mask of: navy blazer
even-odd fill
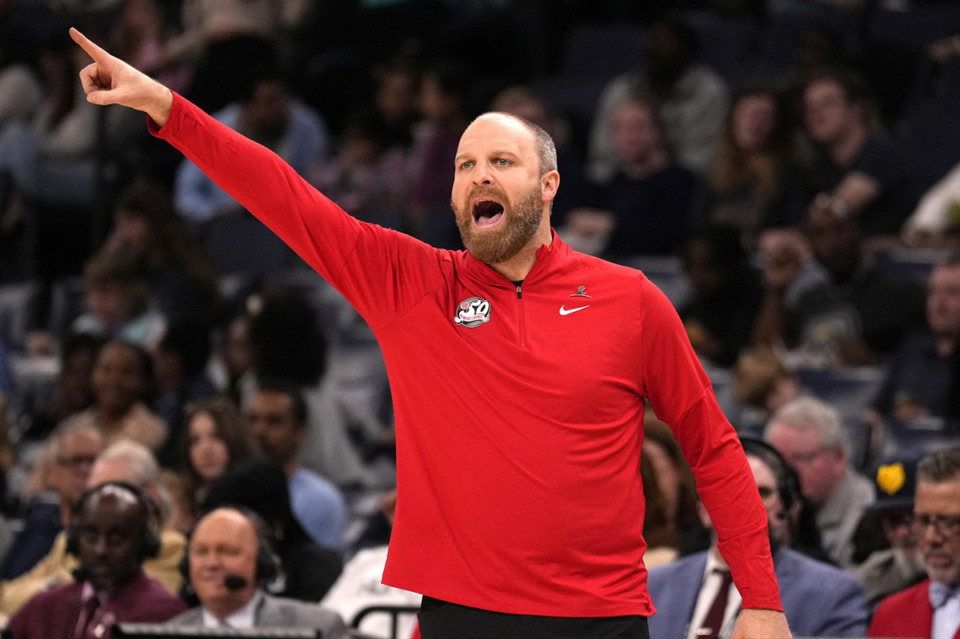
[[[862,588],[855,578],[840,569],[814,560],[788,548],[781,548],[774,554],[774,566],[779,585],[784,612],[793,635],[799,637],[863,637],[867,629],[868,611]],[[658,639],[681,639],[686,636],[706,567],[707,553],[701,552],[649,570],[648,589],[658,612],[649,619],[650,637]]]

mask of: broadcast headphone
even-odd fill
[[[281,564],[279,556],[275,553],[271,545],[269,528],[264,520],[257,513],[246,507],[230,505],[216,508],[221,508],[237,512],[250,521],[254,528],[258,544],[254,578],[258,586],[265,587],[276,579],[281,573]],[[230,574],[225,576],[224,585],[231,590],[240,590],[248,585],[247,579],[239,575]],[[180,571],[184,578],[186,583],[190,584],[190,543],[188,542],[179,565]]]
[[[775,514],[778,519],[786,519],[792,510],[802,504],[802,499],[799,478],[796,472],[785,460],[777,450],[762,440],[746,437],[742,437],[741,441],[745,454],[760,459],[774,474],[781,503],[781,510]]]
[[[119,490],[132,496],[144,510],[146,514],[146,522],[141,532],[138,554],[139,562],[159,556],[162,543],[157,529],[158,509],[153,500],[140,488],[130,483],[121,481],[110,481],[90,488],[83,492],[77,500],[72,509],[73,516],[71,526],[67,529],[66,546],[66,552],[79,558],[80,542],[79,544],[80,532],[78,522],[88,502],[95,496],[100,494]]]

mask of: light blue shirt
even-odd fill
[[[289,488],[292,510],[297,519],[312,539],[318,544],[337,550],[342,550],[347,509],[343,495],[334,485],[320,476],[301,467],[293,473],[289,480]]]

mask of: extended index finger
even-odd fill
[[[93,59],[98,62],[109,55],[108,53],[93,42],[75,28],[71,26],[69,33],[72,39]]]

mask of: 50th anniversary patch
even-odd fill
[[[490,321],[491,309],[490,302],[480,297],[471,297],[461,302],[458,306],[454,320],[455,324],[470,328],[474,328]]]

